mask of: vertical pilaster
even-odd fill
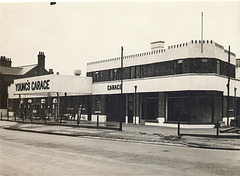
[[[129,95],[126,95],[126,102],[125,100],[126,104],[126,110],[125,114],[126,112],[125,119],[125,123],[128,124],[128,115],[129,103],[128,104],[129,99]]]
[[[166,93],[159,93],[158,96],[158,121],[160,122],[164,122],[166,121],[165,117],[166,119],[166,111],[167,113],[166,104],[167,104],[166,99]]]

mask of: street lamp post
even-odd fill
[[[135,97],[134,95],[134,103],[135,101],[134,105],[135,103],[134,109],[135,123],[136,125],[137,123],[137,86],[134,86],[135,90],[135,95],[134,93]]]
[[[56,103],[57,101],[56,106],[56,111],[57,117],[57,121],[60,121],[60,124],[61,126],[62,118],[60,114],[60,99],[59,92],[57,92],[57,99]]]
[[[236,109],[237,111],[236,106],[237,108],[236,103],[236,93],[237,89],[238,88],[234,87],[234,117],[236,121]]]
[[[29,99],[28,102],[28,115],[29,117],[27,118],[30,118],[32,124],[32,112],[31,114],[32,110],[32,101],[33,103],[32,99]]]
[[[41,99],[41,105],[42,115],[41,113],[42,121],[43,119],[45,124],[46,124],[46,120],[45,109],[45,104],[46,100],[45,99]]]

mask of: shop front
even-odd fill
[[[121,118],[125,123],[142,124],[146,124],[153,123],[163,125],[174,123],[176,124],[179,119],[182,123],[191,124],[209,124],[213,125],[218,121],[229,121],[239,114],[237,110],[239,109],[239,97],[238,92],[233,93],[234,88],[239,87],[240,83],[238,80],[231,80],[231,83],[229,99],[229,117],[227,120],[227,88],[222,85],[226,85],[227,80],[225,77],[213,75],[202,75],[190,74],[188,75],[159,77],[146,79],[124,80],[123,83],[123,93],[121,96],[120,81],[93,83],[93,96],[100,97],[97,101],[92,102],[92,108],[96,107],[97,102],[101,105],[101,115],[108,121],[115,121]]]
[[[14,116],[23,120],[30,119],[28,120],[56,121],[68,119],[72,120],[76,120],[79,115],[85,120],[91,119],[91,106],[88,106],[90,101],[89,95],[91,95],[91,78],[86,77],[74,76],[52,75],[47,75],[43,76],[40,76],[14,80],[14,82],[9,88],[9,95],[8,108]]]
[[[179,119],[182,123],[193,124],[213,124],[219,121],[223,121],[227,116],[227,101],[226,91],[222,86],[226,83],[226,78],[213,75],[189,75],[153,78],[145,79],[127,80],[123,81],[123,92],[121,95],[121,90],[122,86],[120,81],[97,83],[92,83],[92,78],[88,77],[53,75],[40,76],[14,80],[14,82],[9,88],[8,110],[21,119],[25,119],[47,121],[73,120],[78,121],[79,119],[94,122],[121,122],[137,124],[158,123],[159,125],[171,123],[176,123]],[[232,87],[239,87],[239,81],[232,80],[232,86],[230,90],[229,103],[229,120],[239,114],[239,96],[232,91]],[[214,82],[215,80],[215,84],[205,84]],[[201,79],[206,82],[200,81]]]
[[[167,122],[177,122],[179,118],[179,120],[183,123],[208,124],[213,124],[217,122],[217,121],[221,121],[223,116],[223,94],[222,92],[210,91],[189,91],[185,92],[172,92],[167,94],[168,104],[168,111]]]

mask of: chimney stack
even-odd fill
[[[0,66],[5,67],[11,67],[12,62],[10,58],[6,58],[5,56],[1,56],[0,61]]]
[[[151,50],[154,51],[159,50],[165,47],[164,46],[165,41],[155,41],[157,42],[152,42],[151,45]]]
[[[75,70],[74,73],[75,76],[80,76],[81,74],[81,70]]]
[[[54,73],[53,69],[49,69],[49,74],[54,74]]]
[[[42,75],[46,74],[45,65],[45,57],[44,52],[39,52],[38,57],[38,67],[37,65],[38,69],[38,75]]]
[[[39,52],[38,57],[38,66],[41,68],[45,68],[45,57],[44,52]]]

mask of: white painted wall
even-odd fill
[[[106,122],[106,115],[93,115],[91,117],[91,121],[93,122],[97,122],[97,116],[99,117],[99,122],[104,122],[102,123]]]
[[[19,79],[14,80],[14,83],[9,86],[8,90],[9,94],[9,98],[18,98],[18,94],[21,94],[22,98],[27,97],[38,97],[47,96],[50,91],[50,96],[54,94],[55,97],[57,92],[61,93],[58,95],[63,96],[66,91],[68,96],[69,95],[87,95],[92,93],[92,78],[88,77],[73,76],[59,75],[55,75],[51,74],[53,75],[48,75],[32,77],[29,78]],[[31,83],[35,81],[40,81],[42,80],[50,80],[49,83],[49,89],[41,90],[30,90],[26,91],[26,90],[21,91],[17,91],[16,88],[16,84],[19,83],[23,83],[28,81]]]
[[[180,75],[163,76],[147,78],[135,79],[123,80],[123,93],[134,93],[134,86],[137,86],[137,93],[150,92],[156,92],[177,91],[197,90],[201,91],[205,90],[214,91],[220,91],[224,92],[224,95],[227,95],[227,89],[226,85],[228,80],[227,77],[221,76],[214,74],[184,74]],[[109,81],[106,82],[93,83],[92,90],[92,95],[99,94],[120,94],[120,90],[108,90],[107,87],[109,85],[116,84],[120,84],[120,81]],[[230,96],[234,96],[234,87],[237,87],[237,90],[240,90],[240,80],[231,79],[230,84]],[[237,96],[240,97],[240,91],[237,91]]]
[[[228,53],[222,48],[217,46],[219,45],[214,42],[210,43],[210,40],[208,44],[205,42],[203,45],[203,53],[201,53],[201,45],[198,40],[196,44],[193,40],[193,44],[190,40],[190,42],[188,42],[186,47],[186,43],[180,45],[181,44],[179,44],[172,47],[172,49],[168,47],[164,50],[163,48],[160,53],[140,56],[134,55],[132,56],[134,57],[125,56],[124,59],[124,67],[132,66],[137,65],[142,65],[151,63],[167,61],[179,59],[183,58],[197,58],[202,57],[213,58],[217,58],[223,61],[228,62]],[[119,68],[120,66],[120,56],[117,57],[119,58],[112,58],[100,61],[89,63],[87,65],[87,72],[103,70],[115,68]],[[232,55],[231,54],[230,60],[231,64],[235,65],[236,63],[236,57]],[[141,54],[143,53],[139,53],[137,54]]]
[[[2,117],[6,117],[7,115],[7,109],[0,109],[0,115],[2,115]]]
[[[237,67],[236,70],[236,79],[240,79],[240,67]]]

